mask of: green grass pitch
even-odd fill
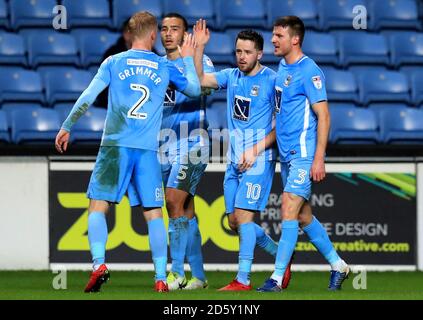
[[[276,299],[287,300],[332,300],[336,299],[347,300],[378,300],[391,299],[423,300],[423,272],[367,272],[367,290],[357,290],[353,288],[353,281],[355,274],[351,274],[350,278],[344,283],[343,290],[339,292],[328,292],[326,288],[328,283],[329,272],[294,272],[289,288],[280,293],[236,292],[218,292],[217,289],[229,283],[235,277],[235,272],[207,272],[209,283],[209,288],[205,290],[187,291],[177,291],[166,294],[160,294],[153,291],[153,272],[127,272],[111,270],[111,279],[107,284],[103,285],[102,292],[88,294],[82,293],[89,276],[89,272],[73,271],[67,271],[67,290],[53,290],[53,278],[58,275],[48,271],[0,271],[0,299],[27,299],[70,300],[74,299],[91,300],[103,299],[112,300],[124,299],[129,300],[135,299],[148,300],[215,300],[272,300]],[[252,276],[252,281],[254,288],[259,287],[271,272],[255,272]]]

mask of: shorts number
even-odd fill
[[[303,184],[305,181],[307,173],[307,171],[302,169],[298,169],[299,174],[298,176],[300,180],[294,180],[295,183],[299,184]]]
[[[259,184],[246,183],[248,189],[247,190],[247,198],[254,200],[258,200],[260,196],[261,190],[261,185]]]
[[[140,110],[143,106],[148,100],[150,96],[150,92],[148,88],[146,86],[139,84],[130,84],[131,91],[132,90],[141,92],[141,97],[130,109],[127,114],[128,118],[139,119],[146,119],[147,117],[147,113],[143,112],[139,112]]]
[[[177,178],[179,180],[185,180],[187,176],[186,169],[187,171],[188,167],[189,166],[181,165],[179,169],[179,170]]]

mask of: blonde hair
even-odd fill
[[[152,31],[157,30],[158,26],[157,20],[155,16],[150,13],[146,11],[142,11],[134,14],[130,19],[128,25],[128,30],[133,38],[137,38],[141,39],[147,36]]]

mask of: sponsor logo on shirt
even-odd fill
[[[283,90],[279,86],[275,86],[275,111],[276,113],[280,113],[282,101],[282,94]]]
[[[166,107],[172,107],[176,105],[176,94],[175,90],[170,89],[168,88],[165,95],[164,104],[162,104]]]
[[[322,89],[322,84],[321,77],[319,76],[314,76],[313,78],[312,76],[312,81],[315,88],[319,90]]]
[[[159,63],[144,59],[127,59],[127,65],[138,66],[146,66],[154,69],[158,69],[158,64]]]
[[[233,118],[239,120],[247,122],[249,119],[250,107],[251,103],[251,99],[236,95],[234,100],[233,113]]]

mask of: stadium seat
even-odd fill
[[[366,0],[326,0],[322,1],[319,1],[319,5],[318,9],[319,13],[319,19],[321,28],[325,30],[329,29],[338,28],[344,28],[351,29],[353,20],[354,19],[353,8],[358,5],[366,6]]]
[[[403,108],[389,108],[380,112],[380,118],[381,138],[384,143],[395,144],[405,144],[403,143],[412,144],[423,144],[423,109]]]
[[[34,101],[44,103],[44,97],[42,83],[40,76],[37,72],[27,70],[19,68],[2,68],[0,75],[0,100],[5,101]]]
[[[62,3],[66,7],[68,16],[68,25],[71,27],[82,27],[89,26],[108,27],[112,26],[112,22],[110,17],[109,2],[106,0],[63,0]]]
[[[53,106],[53,109],[56,110],[59,116],[61,123],[66,119],[73,107],[74,103],[61,102],[63,103],[58,103]]]
[[[5,0],[0,0],[0,27],[8,28],[9,25],[8,14],[7,4]]]
[[[88,86],[93,78],[92,74],[88,71],[81,70],[69,68],[70,69],[62,69],[64,68],[52,71],[46,73],[45,77],[46,99],[49,105],[53,105],[55,102],[62,101],[69,101],[74,102],[78,99],[80,95]]]
[[[378,122],[375,114],[372,110],[368,109],[344,106],[338,106],[335,108],[330,106],[331,122],[330,142],[336,144],[376,144],[379,139]]]
[[[4,111],[0,110],[0,143],[5,142],[7,143],[10,142],[10,138],[8,130],[8,124],[6,114]]]
[[[234,45],[232,41],[230,36],[226,33],[213,33],[213,35],[210,39],[206,47],[205,52],[210,58],[214,63],[219,63],[234,64]]]
[[[79,48],[81,63],[84,67],[88,67],[91,65],[97,65],[101,63],[104,54],[108,48],[115,44],[121,35],[118,33],[113,33],[106,30],[100,30],[80,29],[82,30],[77,30],[71,33],[76,37]]]
[[[38,27],[42,26],[51,28],[54,15],[53,13],[53,9],[57,4],[57,0],[43,0],[39,1],[29,0],[10,0],[10,9],[11,27],[16,30],[22,27]]]
[[[352,64],[378,64],[389,65],[388,47],[387,42],[384,36],[379,34],[373,34],[357,31],[347,32],[339,33],[338,36],[340,47],[340,62],[344,67]]]
[[[12,118],[11,114],[16,110],[25,110],[29,112],[42,107],[41,104],[33,103],[25,102],[27,103],[15,103],[11,102],[13,103],[6,103],[2,104],[2,108],[1,109],[5,112],[9,127],[10,128],[11,128]]]
[[[274,47],[271,41],[272,37],[272,32],[261,32],[262,35],[264,40],[263,56],[260,60],[262,64],[277,64],[280,62],[281,58],[274,55]]]
[[[399,33],[394,33],[390,36],[391,64],[398,67],[404,64],[423,64],[423,33],[409,32]]]
[[[12,114],[12,124],[11,129],[12,141],[17,144],[33,144],[46,143],[50,144],[54,143],[55,138],[60,128],[60,122],[58,114],[55,110],[44,108],[36,109],[29,112],[26,110],[15,110]]]
[[[332,102],[332,101],[353,102],[359,102],[358,89],[357,82],[353,73],[348,71],[334,69],[332,68],[323,69],[325,76],[326,84],[326,88],[328,96],[328,100]]]
[[[409,94],[409,83],[406,76],[402,72],[392,71],[364,70],[357,74],[360,94],[360,101],[365,105],[371,102],[399,102],[408,103],[410,99]]]
[[[415,0],[402,0],[388,1],[372,0],[370,3],[370,16],[371,18],[370,23],[373,30],[379,30],[382,28],[391,28],[400,29],[398,28],[421,30],[421,24],[418,18],[418,8]]]
[[[194,0],[164,0],[164,10],[165,14],[173,12],[179,13],[186,18],[188,23],[191,28],[199,18],[206,19],[208,27],[212,28],[216,28],[215,15],[215,8],[214,4],[212,0],[204,0],[200,1]]]
[[[224,29],[228,27],[257,28],[265,28],[267,24],[265,17],[266,13],[264,3],[260,0],[218,0],[217,4],[219,9],[217,12],[217,21],[220,28]]]
[[[112,5],[113,7],[113,23],[116,28],[120,28],[124,22],[126,20],[132,16],[136,12],[145,10],[156,16],[159,20],[163,13],[163,9],[162,4],[160,0],[147,0],[149,1],[141,0],[114,0]]]
[[[273,0],[268,1],[267,9],[268,27],[273,29],[273,24],[276,19],[281,16],[292,15],[300,17],[303,21],[306,28],[312,28],[317,29],[319,28],[318,21],[318,12],[317,8],[316,1],[312,0],[291,0],[287,1]]]
[[[43,32],[38,32],[26,33],[28,36],[28,56],[29,64],[34,67],[43,64],[68,64],[79,65],[79,60],[77,46],[74,37],[68,34],[59,33],[54,31],[47,31]]]
[[[206,110],[207,119],[209,124],[209,129],[220,129],[227,128],[227,103],[222,101],[223,102],[213,102]]]
[[[423,73],[421,72],[415,72],[410,75],[411,82],[411,100],[414,105],[420,105],[423,101]]]
[[[90,144],[94,143],[97,144],[101,141],[107,111],[105,109],[93,107],[90,107],[86,113],[79,119],[72,129],[71,142],[81,144]]]
[[[302,48],[304,53],[314,60],[319,64],[325,64],[338,65],[338,59],[336,41],[334,36],[330,34],[319,33],[313,32],[307,32],[304,40]]]
[[[0,32],[0,64],[4,64],[21,65],[25,66],[27,64],[25,52],[26,52],[23,38],[20,35],[12,33]]]

